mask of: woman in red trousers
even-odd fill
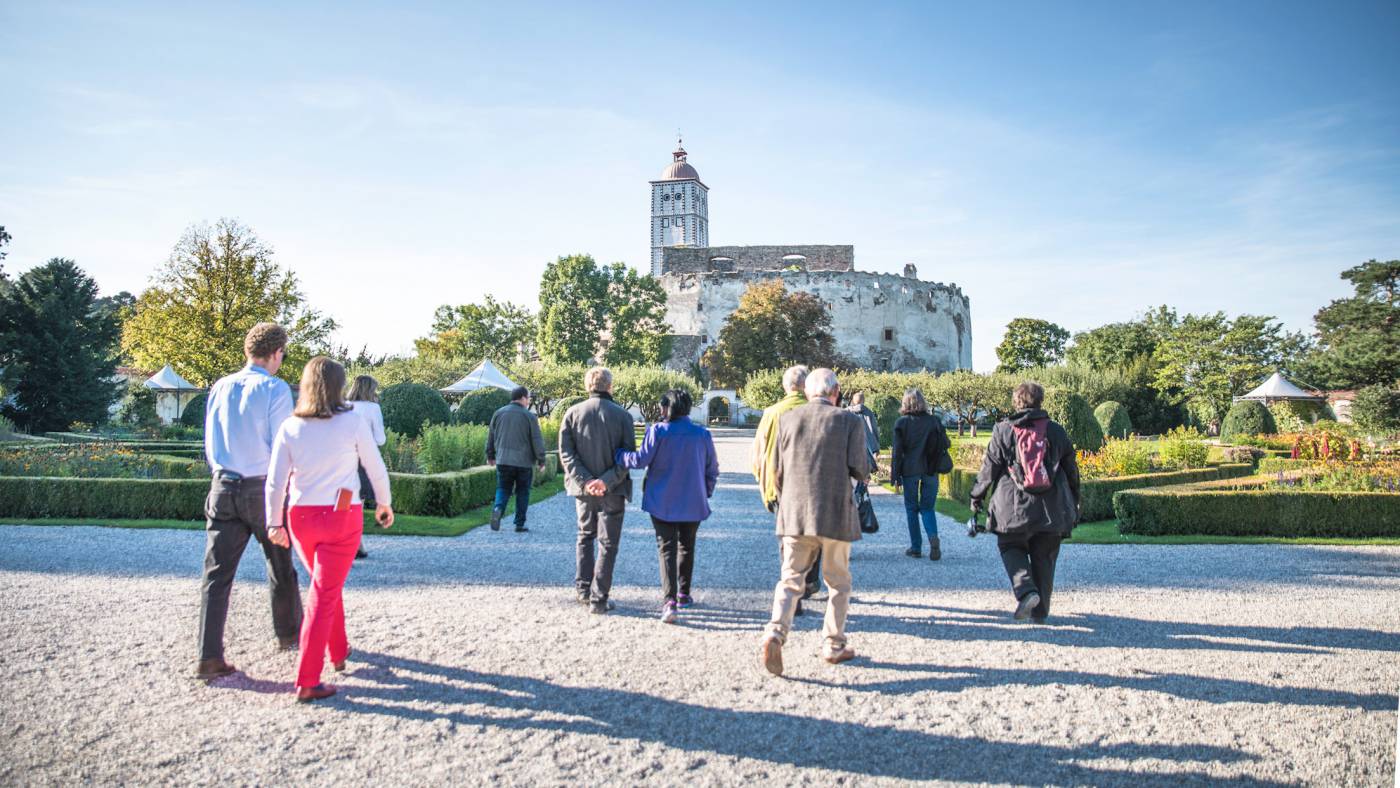
[[[311,586],[300,636],[296,683],[296,701],[304,702],[332,696],[336,687],[320,682],[327,652],[336,671],[343,671],[349,652],[341,593],[361,540],[363,515],[358,467],[363,466],[373,489],[378,524],[386,528],[394,523],[388,474],[367,421],[352,410],[343,397],[346,380],[344,368],[327,357],[315,357],[304,368],[294,414],[281,424],[273,441],[271,465],[267,477],[265,500],[270,541],[285,547],[292,543],[311,576]],[[284,501],[291,503],[283,528]]]

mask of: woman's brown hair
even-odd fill
[[[362,401],[378,403],[377,391],[378,383],[371,375],[359,375],[354,379],[346,399],[351,402]]]
[[[928,414],[928,407],[926,401],[920,389],[916,388],[910,388],[905,393],[901,402],[900,413],[904,415]]]
[[[343,400],[346,378],[345,367],[325,356],[317,356],[309,361],[304,368],[300,381],[298,401],[292,415],[305,418],[328,418],[351,409]]]

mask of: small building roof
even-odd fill
[[[173,370],[168,363],[157,373],[142,384],[146,387],[157,391],[176,392],[202,391],[202,389],[186,380]]]
[[[513,390],[518,385],[507,377],[489,360],[485,360],[462,379],[439,391],[450,394],[465,393],[491,387],[497,388],[507,391]]]
[[[1247,394],[1237,398],[1239,400],[1248,400],[1261,401],[1266,403],[1276,401],[1324,401],[1324,397],[1304,390],[1289,381],[1277,371],[1259,386]]]

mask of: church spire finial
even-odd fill
[[[687,153],[683,147],[681,131],[678,129],[677,134],[678,138],[677,143],[677,148],[673,153],[673,159],[677,162],[682,162],[686,161]]]

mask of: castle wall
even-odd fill
[[[804,271],[854,271],[854,247],[850,245],[795,245],[786,246],[667,247],[662,250],[661,274],[678,274],[716,272],[777,272],[795,266]],[[794,255],[802,256],[804,260],[784,260]]]
[[[862,367],[888,371],[947,370],[971,368],[970,302],[955,285],[926,282],[911,277],[846,270],[797,272],[669,273],[660,277],[668,295],[668,322],[678,339],[670,365],[687,371],[716,340],[725,322],[750,284],[779,276],[789,290],[811,293],[829,305],[837,352]]]

